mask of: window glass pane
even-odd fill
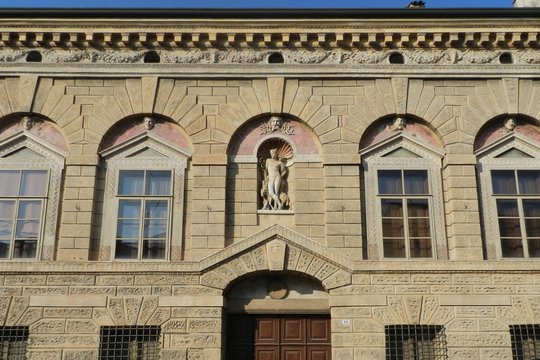
[[[426,199],[409,199],[407,200],[408,210],[408,216],[411,217],[429,217],[429,209],[428,200]]]
[[[524,256],[522,243],[521,239],[501,239],[501,245],[503,257],[517,258],[521,258]]]
[[[171,171],[147,171],[146,176],[146,195],[171,195]]]
[[[12,237],[12,233],[13,221],[11,220],[0,220],[0,239],[11,239]]]
[[[139,238],[139,227],[140,219],[119,219],[117,227],[117,238]]]
[[[416,258],[427,258],[432,257],[431,239],[410,239],[410,256]]]
[[[23,240],[19,240],[15,241],[14,246],[13,258],[35,258],[37,250],[37,240],[29,240],[25,239]]]
[[[540,218],[534,218],[530,219],[525,219],[526,236],[529,237],[540,237]]]
[[[416,218],[414,219],[409,219],[409,231],[410,237],[429,237],[431,236],[430,231],[430,223],[429,218]]]
[[[402,200],[400,199],[382,199],[381,202],[381,209],[382,217],[403,217]]]
[[[19,219],[40,219],[41,215],[41,200],[22,201],[22,199],[19,203],[18,216]]]
[[[383,230],[383,236],[386,237],[404,237],[404,222],[402,218],[386,218],[382,220]]]
[[[124,200],[119,200],[118,217],[121,218],[132,218],[139,219],[141,215],[141,200]]]
[[[1,240],[0,243],[0,258],[8,258],[9,256],[9,247],[11,242],[9,241]]]
[[[121,170],[119,173],[119,180],[118,195],[143,195],[144,175],[144,170]]]
[[[538,239],[528,239],[528,243],[529,257],[540,257],[540,238],[536,238]]]
[[[145,220],[144,225],[144,238],[159,238],[161,239],[166,238],[167,230],[167,220]]]
[[[117,240],[116,244],[115,255],[115,259],[137,259],[138,247],[138,240]]]
[[[518,173],[518,180],[519,184],[520,194],[535,195],[540,194],[540,171],[536,170],[519,170]]]
[[[145,218],[157,218],[166,219],[168,216],[168,201],[164,200],[152,200],[150,201],[146,201],[145,212]]]
[[[428,178],[426,170],[404,170],[405,186],[405,194],[429,194]]]
[[[401,175],[401,170],[378,170],[378,180],[379,194],[403,194],[402,186]]]
[[[499,218],[499,226],[500,236],[503,237],[521,237],[520,223],[519,218]]]
[[[142,257],[145,259],[165,259],[165,241],[161,240],[162,241],[152,240],[145,240],[143,243],[143,252]]]
[[[387,258],[404,258],[406,254],[405,253],[404,239],[383,239],[383,247],[384,257]]]
[[[16,232],[15,237],[21,239],[28,239],[28,238],[32,239],[38,237],[39,229],[39,220],[17,220]]]
[[[0,196],[18,196],[18,189],[20,181],[20,170],[2,170],[0,173]]]
[[[515,175],[513,170],[495,170],[491,172],[492,176],[492,180],[493,192],[495,194],[517,194],[517,191],[515,179]]]
[[[540,217],[540,200],[527,200],[523,199],[523,204],[524,216],[527,217]]]
[[[12,219],[14,215],[15,203],[15,201],[6,200],[2,200],[1,202],[0,200],[0,219]]]
[[[47,178],[47,171],[43,170],[26,170],[22,172],[22,179],[20,191],[20,196],[46,196]]]
[[[519,217],[518,205],[517,200],[507,199],[499,199],[496,201],[497,207],[497,213],[499,217]]]

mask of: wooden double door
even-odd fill
[[[325,315],[229,315],[227,321],[227,330],[226,334],[227,342],[227,360],[331,360],[331,344],[330,317]]]

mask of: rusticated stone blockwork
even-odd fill
[[[540,322],[540,66],[538,9],[463,11],[391,11],[275,11],[115,13],[58,11],[54,16],[45,12],[0,10],[0,319],[1,331],[18,326],[28,330],[26,345],[28,359],[100,359],[101,327],[160,329],[158,343],[132,343],[131,350],[158,346],[160,359],[191,360],[232,359],[236,339],[254,339],[258,319],[316,325],[305,332],[319,332],[323,359],[346,360],[387,359],[387,328],[445,329],[424,344],[438,354],[435,360],[519,359],[512,352],[510,326],[535,329]],[[228,318],[245,324],[231,334]],[[276,341],[274,351],[282,351],[284,342]]]

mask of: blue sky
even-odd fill
[[[0,8],[5,7],[72,8],[184,8],[330,8],[402,8],[411,0],[336,0],[332,1],[326,0],[0,0]],[[454,8],[458,7],[469,8],[475,7],[480,8],[485,7],[500,8],[511,7],[512,0],[426,0],[426,8]]]

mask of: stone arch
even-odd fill
[[[251,274],[265,272],[278,274],[286,272],[305,275],[321,283],[326,291],[350,284],[353,264],[349,258],[280,225],[274,225],[224,249],[201,261],[201,284],[207,286],[218,289],[224,292],[238,279]]]

